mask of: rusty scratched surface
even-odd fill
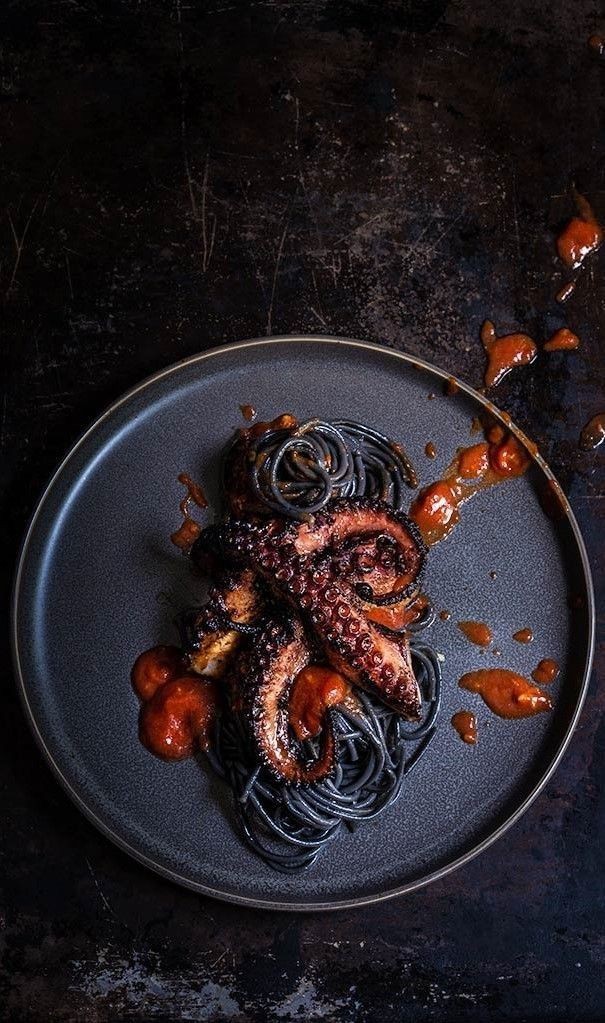
[[[537,441],[564,485],[585,533],[603,608],[603,455],[578,451],[577,436],[586,418],[603,408],[604,252],[582,268],[574,295],[563,308],[552,297],[568,276],[554,257],[555,230],[573,213],[572,183],[605,219],[604,66],[585,44],[590,33],[605,26],[588,0],[506,4],[466,0],[328,0],[202,3],[75,0],[50,4],[32,0],[0,10],[0,296],[3,312],[0,416],[4,611],[17,543],[47,475],[87,423],[126,388],[165,364],[221,342],[274,333],[309,332],[357,336],[411,351],[478,385],[485,364],[477,330],[488,315],[501,333],[519,327],[541,339],[565,323],[583,339],[579,352],[542,358],[501,385],[497,399]],[[221,1020],[245,1021],[600,1020],[604,1015],[605,740],[602,629],[594,679],[578,732],[560,770],[523,820],[494,847],[450,877],[403,899],[354,912],[299,917],[231,908],[177,889],[135,865],[94,831],[59,790],[35,750],[16,700],[3,638],[2,857],[0,1005],[6,1021]]]

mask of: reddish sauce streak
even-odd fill
[[[134,690],[143,702],[151,699],[160,686],[184,673],[185,669],[184,659],[180,650],[174,646],[159,645],[148,650],[139,655],[134,664],[131,673],[131,679]]]
[[[329,668],[311,665],[305,668],[299,673],[294,682],[289,703],[289,724],[300,741],[316,736],[320,733],[325,712],[329,708],[341,703],[350,692],[350,686],[343,676]]]
[[[524,644],[528,644],[533,641],[534,637],[532,630],[528,628],[523,628],[513,633],[513,639],[518,642]]]
[[[428,442],[425,447],[425,453],[428,458],[433,459],[435,458],[437,453],[435,446],[432,442]]]
[[[558,663],[554,660],[550,659],[542,659],[532,673],[533,680],[541,685],[551,684],[557,677],[560,670]]]
[[[572,281],[562,286],[560,290],[556,294],[555,298],[557,302],[562,303],[566,302],[571,295],[575,289],[575,282]]]
[[[466,479],[477,479],[483,477],[489,468],[489,445],[484,442],[462,449],[458,456],[458,473],[461,478]]]
[[[418,594],[411,602],[382,606],[374,606],[366,611],[366,617],[370,620],[393,630],[401,630],[419,618],[430,602],[425,594]]]
[[[186,487],[186,494],[179,506],[183,515],[188,515],[189,502],[193,501],[199,508],[206,508],[208,503],[201,487],[193,481],[189,475],[185,473],[180,473],[177,480]]]
[[[289,413],[284,413],[276,418],[272,421],[259,421],[245,431],[245,435],[253,439],[260,436],[268,430],[289,429],[296,427],[298,424],[296,417]]]
[[[575,217],[571,219],[557,239],[557,252],[562,261],[571,268],[578,268],[587,256],[596,250],[602,242],[602,231],[598,223],[589,217]]]
[[[256,410],[252,405],[248,404],[240,404],[240,409],[244,418],[247,422],[251,422],[255,418],[256,414]]]
[[[196,677],[184,675],[167,682],[158,689],[153,697],[142,705],[139,722],[139,737],[144,746],[158,757],[168,760],[179,760],[190,756],[199,748],[208,749],[209,735],[216,711],[217,689],[213,682],[202,682]]]
[[[605,56],[605,36],[598,34],[592,34],[588,40],[588,47],[599,57]]]
[[[451,723],[461,739],[467,744],[474,745],[477,743],[477,722],[476,717],[472,712],[466,711],[459,711],[452,716]]]
[[[561,328],[554,333],[551,337],[544,345],[544,351],[550,352],[560,350],[574,350],[578,348],[580,344],[579,338],[571,331],[567,328]]]
[[[206,508],[208,503],[200,486],[194,482],[188,474],[180,473],[177,480],[186,487],[186,494],[178,505],[183,516],[183,522],[179,529],[171,535],[170,539],[175,546],[184,551],[189,550],[201,532],[201,526],[190,516],[190,506],[192,502],[200,508]]]
[[[496,337],[493,323],[486,321],[481,328],[481,339],[488,357],[488,364],[484,379],[487,388],[495,386],[515,367],[528,365],[533,362],[537,355],[537,347],[535,343],[527,334],[517,333]]]
[[[460,519],[460,506],[475,495],[478,491],[523,474],[529,465],[529,456],[515,436],[506,432],[501,426],[493,426],[488,432],[488,444],[479,444],[460,450],[442,479],[430,484],[421,490],[411,506],[410,515],[420,529],[426,542],[430,544],[437,543],[449,534]]]
[[[458,623],[458,627],[469,640],[476,645],[483,647],[488,647],[492,641],[493,636],[491,630],[487,624],[475,621],[462,621]]]
[[[605,413],[599,413],[592,418],[584,427],[581,432],[580,439],[580,448],[585,451],[594,450],[602,443],[605,438]]]
[[[524,677],[507,669],[482,669],[465,674],[459,681],[460,688],[479,694],[490,709],[500,717],[509,719],[527,717],[552,709],[550,697]]]
[[[439,618],[443,621],[447,621],[451,618],[451,614],[448,610],[444,609],[439,612]]]
[[[201,532],[201,526],[191,518],[187,517],[177,531],[171,534],[170,538],[173,544],[183,551],[189,551]]]

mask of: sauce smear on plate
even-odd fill
[[[458,622],[458,627],[463,634],[474,644],[483,647],[488,647],[492,641],[492,632],[487,624],[480,622],[479,621],[462,621]]]
[[[490,709],[498,716],[508,719],[529,717],[553,709],[550,697],[524,677],[508,669],[481,669],[463,675],[459,682],[460,687],[468,691],[478,693]]]

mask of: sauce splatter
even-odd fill
[[[513,368],[531,364],[537,356],[537,347],[534,341],[527,335],[523,333],[514,333],[497,337],[494,325],[491,321],[485,321],[481,329],[481,339],[488,358],[488,363],[485,373],[484,380],[486,388],[497,386]]]
[[[366,616],[369,620],[395,631],[401,631],[420,617],[429,604],[429,599],[425,594],[419,593],[411,602],[402,602],[391,605],[379,606],[368,606]]]
[[[428,392],[427,399],[430,400],[435,400],[437,396],[434,392],[430,392],[429,394]]]
[[[350,686],[343,676],[329,668],[311,665],[300,671],[294,682],[289,703],[289,723],[297,738],[302,741],[320,734],[326,710],[341,703],[350,691]]]
[[[470,745],[476,745],[477,741],[477,722],[476,717],[472,712],[466,711],[459,711],[454,714],[451,719],[451,723],[455,730],[458,734],[462,741]]]
[[[470,642],[482,647],[488,647],[492,641],[492,632],[488,625],[484,623],[476,621],[460,621],[457,626]]]
[[[451,616],[451,614],[448,610],[444,609],[439,612],[439,616],[440,620],[445,622],[449,620]]]
[[[560,672],[560,668],[558,664],[555,660],[546,658],[541,660],[532,673],[532,677],[534,681],[541,685],[551,684],[556,679]]]
[[[141,741],[150,752],[163,759],[170,760],[180,760],[191,756],[198,748],[207,749],[209,744],[209,736],[216,710],[218,692],[215,683],[202,681],[192,676],[184,675],[164,683],[142,707],[139,720],[139,736]]]
[[[459,681],[460,687],[468,691],[478,693],[492,712],[503,718],[510,719],[527,717],[553,709],[550,697],[524,677],[508,669],[481,669],[465,674]]]
[[[444,386],[444,392],[446,396],[453,396],[458,393],[460,389],[459,385],[455,378],[449,377]]]
[[[592,418],[583,428],[581,432],[579,445],[582,450],[587,451],[593,450],[600,446],[605,438],[605,413],[599,413]]]
[[[435,446],[432,442],[428,442],[425,446],[425,453],[428,458],[433,459],[436,457],[437,452]]]
[[[239,407],[243,417],[247,422],[251,422],[256,416],[256,411],[254,407],[250,404],[240,404]]]
[[[419,527],[427,544],[437,543],[449,535],[460,519],[460,506],[481,490],[523,474],[530,463],[528,454],[516,437],[499,426],[488,429],[488,443],[476,445],[458,451],[443,478],[424,487],[412,503],[409,514]]]
[[[513,639],[517,642],[524,644],[528,644],[533,642],[534,636],[532,630],[529,628],[523,628],[513,633]]]
[[[492,570],[492,571],[489,572],[489,577],[491,580],[495,580],[497,577],[497,572]]]
[[[169,537],[174,545],[185,552],[189,551],[201,532],[201,526],[190,516],[190,507],[192,502],[200,508],[206,508],[208,503],[200,486],[194,482],[187,473],[180,473],[177,480],[186,487],[186,493],[178,505],[183,516],[183,522],[179,529]]]
[[[561,350],[574,350],[578,348],[580,344],[580,339],[572,331],[567,328],[561,328],[554,333],[551,337],[544,345],[544,351],[549,352]]]
[[[566,302],[571,295],[575,289],[575,282],[571,281],[561,287],[557,293],[555,297],[556,301],[560,303]]]
[[[597,222],[589,205],[583,197],[576,195],[576,200],[580,208],[581,216],[572,218],[567,224],[557,239],[557,252],[562,261],[571,268],[578,269],[586,257],[598,249],[602,242],[603,237],[601,227]]]

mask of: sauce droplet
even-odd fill
[[[425,453],[428,458],[433,459],[436,457],[437,452],[435,446],[432,442],[427,442],[425,449]]]
[[[183,674],[185,670],[185,664],[181,650],[175,646],[159,645],[144,652],[137,657],[131,672],[131,680],[134,690],[142,701],[146,701],[152,698],[157,690],[165,683]]]
[[[571,331],[567,328],[561,328],[554,333],[551,337],[544,345],[544,351],[549,352],[560,350],[574,350],[578,348],[580,344],[579,338]]]
[[[250,404],[240,404],[239,407],[242,413],[243,417],[247,422],[251,422],[256,416],[256,411],[254,407]]]
[[[178,505],[183,516],[183,522],[179,529],[170,536],[172,543],[187,553],[201,532],[201,526],[190,516],[190,506],[192,502],[201,508],[206,508],[208,504],[202,489],[187,473],[180,473],[177,480],[186,487],[186,493]]]
[[[427,399],[430,400],[435,400],[437,396],[436,395],[434,392],[430,392],[427,396]]]
[[[550,697],[524,677],[508,669],[480,669],[464,675],[459,682],[460,687],[468,691],[478,693],[492,712],[503,718],[510,719],[527,717],[552,709],[552,702]]]
[[[459,385],[455,378],[449,377],[444,386],[444,392],[446,396],[453,396],[458,393],[460,389]]]
[[[444,621],[448,621],[451,616],[451,614],[448,610],[444,609],[439,612],[439,616],[440,620]]]
[[[158,757],[168,760],[180,760],[193,755],[197,748],[208,749],[209,736],[216,709],[218,692],[215,683],[201,681],[195,677],[183,675],[167,682],[156,691],[153,697],[142,705],[139,722],[139,737],[144,746]]]
[[[605,438],[605,413],[599,413],[592,418],[583,428],[580,435],[580,449],[587,451],[594,450],[602,443]]]
[[[478,479],[484,476],[489,467],[489,447],[487,443],[483,442],[462,449],[458,455],[458,473],[461,478],[466,479]]]
[[[475,621],[460,621],[457,626],[463,634],[474,644],[483,647],[489,646],[492,641],[492,632],[488,625],[484,623]]]
[[[560,669],[558,664],[555,660],[546,658],[540,661],[532,673],[533,680],[541,685],[551,684],[556,679],[559,673]]]
[[[350,686],[343,676],[329,668],[311,665],[301,670],[294,681],[289,703],[289,723],[299,741],[314,737],[320,734],[325,713],[327,709],[341,703],[350,691]]]
[[[470,745],[475,745],[477,742],[477,722],[476,717],[472,712],[466,711],[459,711],[454,714],[451,719],[451,723],[458,734],[462,741]]]
[[[492,570],[492,571],[489,572],[489,576],[491,580],[495,580],[497,577],[497,572]]]
[[[555,297],[556,301],[560,303],[566,302],[571,295],[575,289],[575,282],[571,281],[561,287],[557,293]]]
[[[497,337],[493,323],[486,321],[481,328],[481,339],[488,357],[488,363],[485,373],[484,380],[486,388],[497,386],[513,368],[531,364],[537,356],[537,347],[534,341],[527,335],[523,333],[514,333]]]
[[[588,47],[595,53],[597,57],[601,57],[605,56],[605,36],[598,34],[592,34],[588,40]]]
[[[528,644],[532,642],[534,638],[533,631],[529,628],[523,628],[513,633],[513,639],[518,642],[522,644]]]
[[[573,217],[568,223],[557,239],[557,252],[562,261],[571,268],[575,269],[579,267],[587,256],[598,249],[602,241],[602,231],[596,220]]]

